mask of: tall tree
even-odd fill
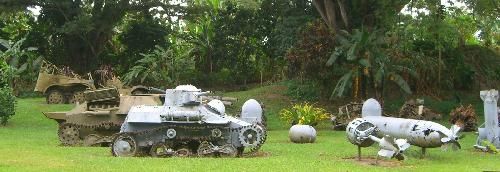
[[[169,4],[169,0],[4,0],[0,2],[0,10],[4,11],[27,10],[27,7],[41,8],[38,20],[38,27],[45,30],[43,37],[45,42],[38,43],[49,45],[42,51],[47,58],[57,62],[56,63],[70,66],[77,71],[83,72],[95,68],[100,57],[115,31],[115,27],[127,13],[148,13],[152,11],[164,14],[171,14],[175,13],[173,9],[178,6]],[[164,10],[151,10],[151,9],[161,8]]]
[[[340,30],[347,30],[349,31],[354,28],[364,27],[368,29],[381,25],[386,24],[386,21],[396,17],[401,10],[410,0],[390,0],[386,1],[370,0],[354,0],[350,1],[342,0],[312,0],[312,3],[316,8],[322,18],[331,29],[337,32]]]

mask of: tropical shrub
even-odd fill
[[[295,124],[306,125],[310,125],[314,126],[318,124],[318,122],[322,121],[323,120],[329,119],[330,115],[325,109],[321,108],[315,107],[311,104],[307,103],[302,103],[304,104],[297,104],[293,105],[290,109],[282,109],[279,114],[281,120],[285,121],[285,122],[293,125]]]
[[[194,64],[193,59],[188,56],[177,55],[173,49],[167,49],[157,46],[152,53],[146,54],[140,54],[144,57],[142,59],[137,61],[135,66],[130,69],[124,76],[124,80],[126,84],[145,84],[160,87],[176,85],[182,82],[182,77],[186,73],[190,73],[194,68]]]
[[[319,99],[320,95],[320,88],[318,82],[316,82],[312,80],[306,80],[301,82],[297,80],[291,80],[286,83],[286,84],[288,88],[286,92],[286,94],[296,100],[305,101],[315,101]]]
[[[14,115],[15,115],[15,97],[13,94],[13,90],[9,87],[2,87],[4,88],[0,88],[0,107],[3,107],[1,108],[0,109],[0,124],[2,125],[6,125],[8,120]]]
[[[10,87],[11,77],[12,76],[10,68],[3,60],[1,61],[0,62],[0,112],[0,124],[2,125],[6,125],[7,121],[15,114],[15,96],[13,95],[13,91]]]

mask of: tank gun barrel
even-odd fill
[[[198,92],[192,93],[196,96],[199,97],[207,95],[211,93],[210,91],[207,91],[203,92]]]
[[[149,87],[148,89],[151,93],[156,94],[165,94],[166,93],[165,90],[164,90],[157,88],[153,87]]]

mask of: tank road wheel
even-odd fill
[[[192,155],[193,154],[191,150],[187,147],[182,147],[178,149],[177,149],[175,153],[175,156],[180,157],[188,157]]]
[[[54,90],[50,90],[47,95],[46,100],[48,104],[60,104],[64,103],[64,97],[61,91],[56,89],[52,89]]]
[[[96,134],[88,134],[83,140],[83,145],[86,146],[102,146],[104,142],[108,144],[105,146],[109,146],[109,142],[111,141],[108,136],[103,136]]]
[[[60,124],[58,132],[59,139],[63,145],[70,146],[79,144],[81,140],[80,137],[80,129],[79,127],[72,124],[65,123],[61,123],[63,124]]]
[[[162,158],[170,156],[174,154],[175,153],[171,147],[164,143],[156,143],[151,147],[150,154],[153,157],[158,157]]]
[[[137,156],[139,153],[138,146],[136,141],[132,134],[124,133],[120,133],[113,141],[111,147],[113,156],[122,157],[128,157]]]
[[[204,157],[213,156],[213,152],[211,146],[208,142],[204,141],[205,142],[202,142],[199,146],[197,150],[197,153],[199,157]]]
[[[265,141],[266,136],[266,132],[259,126],[255,125],[251,125],[249,126],[245,126],[241,128],[240,127],[239,136],[239,140],[242,145],[246,148],[250,148],[250,152],[254,152],[258,150],[260,147]]]
[[[235,157],[239,154],[238,153],[237,149],[232,146],[233,145],[228,144],[221,146],[215,146],[205,141],[206,142],[201,143],[197,150],[198,156],[203,157],[215,156],[220,157]]]
[[[74,104],[76,104],[78,101],[78,103],[82,103],[85,102],[85,98],[84,93],[83,91],[75,91],[69,98],[69,103]]]
[[[235,157],[239,154],[238,153],[237,149],[233,146],[229,144],[225,144],[227,145],[224,145],[220,148],[219,152],[219,156],[222,157]]]

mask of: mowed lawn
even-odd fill
[[[42,112],[49,111],[60,111],[72,109],[72,105],[47,105],[43,98],[18,99],[17,113],[5,127],[0,127],[0,171],[473,171],[500,170],[500,155],[489,154],[476,151],[472,148],[476,138],[474,133],[464,133],[466,137],[461,142],[463,148],[458,151],[443,151],[439,148],[428,150],[428,155],[420,160],[419,148],[413,147],[406,153],[407,160],[399,162],[395,160],[385,160],[381,162],[389,166],[377,166],[366,163],[360,163],[353,159],[357,152],[357,148],[346,140],[345,132],[329,130],[327,126],[319,127],[317,142],[313,144],[293,144],[288,141],[288,134],[287,127],[278,121],[277,112],[284,106],[288,105],[286,98],[280,94],[283,90],[275,86],[267,86],[261,88],[227,94],[233,96],[241,98],[236,107],[240,107],[246,98],[253,97],[263,99],[268,117],[270,130],[267,141],[258,156],[254,157],[230,158],[156,158],[143,157],[123,158],[112,157],[109,147],[61,147],[57,137],[57,123],[44,117]],[[375,147],[363,148],[363,158],[374,158],[378,149]],[[238,108],[233,108],[228,111],[236,112]]]

